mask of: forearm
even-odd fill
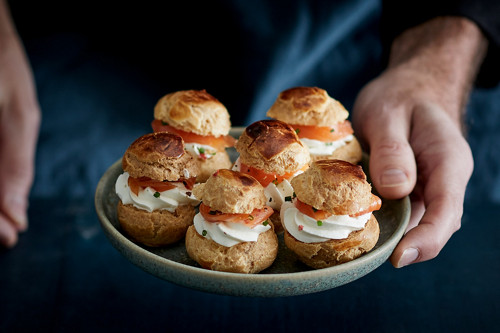
[[[3,67],[9,66],[13,58],[13,54],[16,54],[21,47],[22,50],[22,45],[11,17],[9,7],[6,0],[0,0],[0,69]],[[3,96],[5,99],[6,90],[5,92],[5,85],[0,92],[0,102]]]
[[[9,9],[8,5],[5,0],[0,0],[0,43],[6,39],[16,35],[16,32],[11,18]]]
[[[0,91],[0,107],[5,106],[9,99],[18,98],[23,100],[24,107],[29,106],[30,111],[39,107],[32,105],[36,103],[36,98],[33,79],[28,59],[22,42],[18,34],[14,23],[11,17],[9,7],[6,0],[0,0],[0,82],[2,83]],[[17,95],[21,92],[23,96]]]
[[[388,69],[399,68],[412,77],[415,73],[432,75],[432,80],[426,80],[425,84],[433,84],[433,90],[438,96],[434,99],[441,102],[443,107],[455,121],[460,122],[470,90],[487,49],[487,41],[480,30],[473,22],[462,17],[438,17],[404,32],[395,39],[391,47]]]

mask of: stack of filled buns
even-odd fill
[[[129,146],[122,159],[123,173],[117,179],[115,188],[119,199],[117,215],[122,230],[135,242],[150,247],[161,247],[184,241],[187,254],[203,268],[234,273],[258,273],[271,266],[278,255],[279,234],[287,248],[295,254],[297,259],[315,269],[333,266],[355,259],[374,248],[379,236],[379,225],[373,214],[381,205],[380,199],[371,193],[371,188],[361,167],[356,165],[361,159],[361,148],[353,133],[345,108],[322,89],[311,87],[298,87],[283,91],[266,114],[273,119],[256,121],[244,129],[237,140],[228,135],[231,125],[228,111],[222,103],[204,90],[187,90],[170,93],[160,98],[154,109],[153,132],[140,137]],[[226,148],[235,148],[239,156],[231,162]]]

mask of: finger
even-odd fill
[[[15,225],[19,231],[27,229],[27,217],[28,197],[33,179],[34,160],[36,141],[38,133],[39,111],[35,106],[32,111],[12,112],[13,117],[9,118],[10,126],[2,126],[0,134],[0,212]],[[15,108],[20,106],[10,106]]]
[[[416,182],[416,165],[413,150],[408,142],[409,130],[409,126],[406,114],[397,110],[390,114],[381,112],[378,117],[374,118],[369,125],[369,130],[365,130],[365,140],[369,143],[370,155],[369,169],[373,184],[381,196],[388,199],[398,199],[410,194],[414,187]]]
[[[451,163],[447,162],[437,161],[441,164],[433,170],[424,193],[426,210],[421,220],[417,226],[407,232],[395,249],[390,259],[392,264],[398,268],[403,267],[412,263],[420,262],[432,259],[436,257],[450,238],[460,227],[461,219],[463,211],[463,203],[466,184],[468,180],[468,171],[458,167],[450,171]],[[467,165],[462,168],[468,168]]]
[[[0,164],[0,212],[20,231],[26,230],[28,225],[27,213],[28,203],[28,198],[33,176],[33,168],[30,156],[27,156],[23,153],[8,153],[9,149],[5,149],[6,155],[9,159],[2,157]],[[6,147],[3,144],[2,148]]]
[[[414,190],[410,195],[411,209],[411,215],[409,223],[406,232],[407,232],[417,226],[421,220],[425,212],[425,206],[423,198],[421,194]]]
[[[454,209],[456,198],[449,196],[433,202],[429,205],[420,223],[405,235],[396,248],[391,256],[391,262],[397,269],[411,264],[432,259],[436,257],[455,231],[459,230],[460,224],[460,218],[455,215],[449,217],[448,212]]]
[[[18,239],[17,237],[17,233],[14,226],[13,226],[9,220],[4,217],[5,216],[0,215],[0,245],[1,245],[8,248],[12,248],[16,244]]]
[[[28,226],[27,210],[28,206],[28,193],[29,189],[24,187],[18,186],[13,191],[7,192],[10,195],[4,195],[0,198],[1,202],[1,210],[4,216],[10,223],[14,227],[17,232],[22,232],[27,230]],[[5,187],[15,187],[10,184]],[[17,191],[17,193],[13,193]]]

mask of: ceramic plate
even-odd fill
[[[380,236],[378,242],[372,251],[350,262],[329,268],[314,270],[309,268],[297,260],[293,254],[284,246],[283,237],[279,237],[279,250],[277,258],[271,267],[258,274],[243,274],[212,271],[202,268],[188,256],[182,241],[175,245],[163,248],[149,248],[133,242],[121,230],[116,215],[116,207],[119,200],[114,190],[115,181],[122,172],[121,160],[116,162],[105,172],[97,186],[95,197],[96,210],[104,231],[113,246],[135,265],[164,280],[187,287],[213,293],[236,296],[250,296],[269,297],[298,295],[324,291],[353,281],[371,272],[386,261],[403,235],[409,221],[410,213],[410,202],[407,197],[400,200],[383,200],[382,209],[374,213],[380,225]],[[230,133],[237,138],[243,129],[236,128]],[[235,151],[231,151],[232,157],[235,158]],[[364,159],[365,165],[367,161],[366,155]]]

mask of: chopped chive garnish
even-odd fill
[[[269,224],[268,220],[265,220],[262,224],[265,226],[267,226]]]
[[[292,201],[292,197],[290,196],[286,196],[285,199],[285,201],[287,201],[291,202]]]
[[[168,124],[168,122],[162,121],[161,120],[162,125],[167,126]]]
[[[203,147],[199,147],[198,150],[198,151],[200,154],[204,154],[205,153],[205,149]]]
[[[317,223],[318,226],[322,226],[323,224],[324,223],[320,220],[318,220]]]
[[[160,193],[158,192],[156,192],[152,195],[156,198],[159,198],[160,197]]]
[[[335,129],[333,127],[330,131],[331,133],[335,131]]]
[[[300,133],[300,129],[295,129],[295,133],[298,135]]]
[[[216,154],[216,152],[211,153],[212,156],[215,156]]]
[[[207,230],[203,230],[202,232],[202,236],[204,236],[204,238],[207,234]]]
[[[327,146],[331,146],[334,144],[331,142],[326,142],[325,145]]]

